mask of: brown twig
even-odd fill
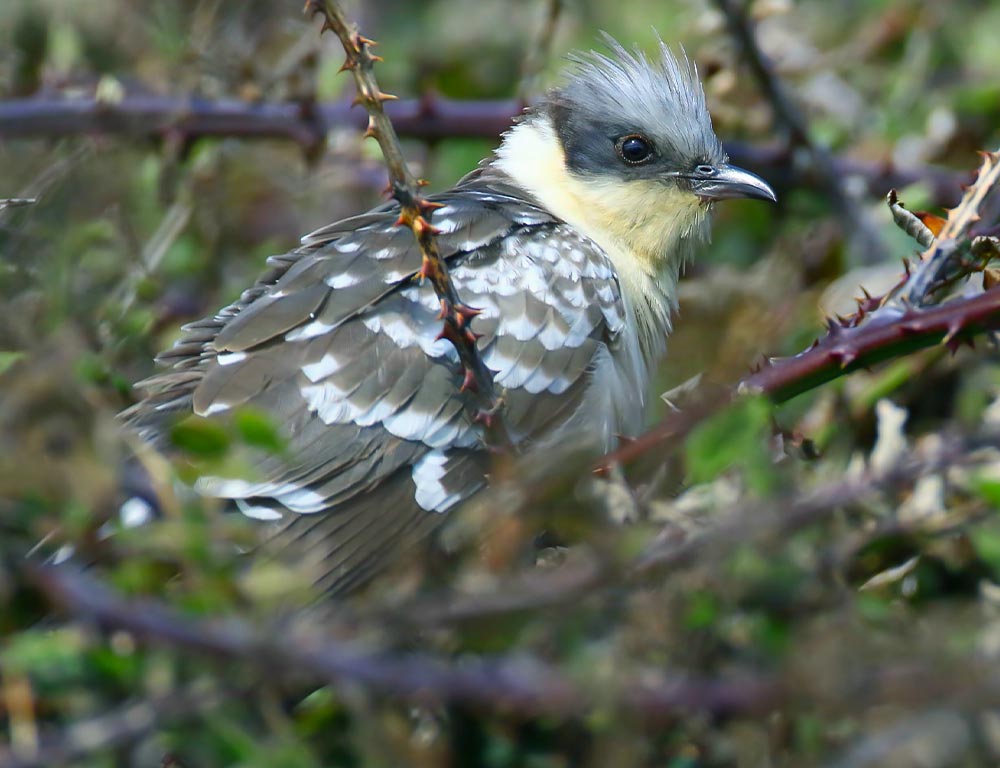
[[[973,438],[948,438],[935,445],[926,455],[907,455],[892,466],[880,470],[872,469],[855,478],[840,480],[779,500],[744,502],[702,535],[680,541],[657,541],[629,562],[612,563],[589,558],[567,564],[553,571],[529,571],[505,583],[502,589],[480,594],[444,594],[425,597],[401,611],[397,609],[386,621],[422,627],[435,627],[487,620],[524,612],[573,607],[579,599],[605,588],[653,578],[661,579],[668,574],[699,562],[715,562],[734,548],[753,541],[784,539],[790,534],[821,522],[837,511],[859,503],[875,495],[903,487],[928,474],[991,459],[971,456],[977,448],[996,445],[997,434],[987,434]]]
[[[741,392],[762,393],[779,403],[847,373],[924,348],[942,343],[954,348],[962,342],[970,342],[976,334],[1000,329],[1000,290],[992,290],[973,297],[960,299],[926,310],[910,309],[855,328],[844,328],[834,320],[827,335],[808,350],[794,357],[775,360],[741,381],[738,388]]]
[[[314,154],[330,130],[339,127],[364,128],[367,117],[345,101],[306,105],[296,102],[251,102],[129,94],[112,104],[89,97],[38,97],[0,102],[0,138],[50,138],[89,135],[123,135],[146,138],[184,137],[185,148],[202,138],[283,139],[296,143],[309,155]],[[387,102],[383,106],[400,136],[428,141],[450,138],[495,138],[510,126],[511,120],[523,108],[518,100],[458,101],[428,94],[425,98]],[[929,166],[897,167],[892,161],[870,162],[837,155],[831,159],[836,177],[862,181],[869,195],[880,197],[891,187],[902,188],[917,182],[929,183],[934,204],[956,205],[962,185],[972,181],[970,174]],[[726,149],[733,163],[766,177],[776,189],[822,186],[822,179],[815,169],[797,164],[786,146],[726,142]]]
[[[858,253],[871,263],[884,257],[884,245],[868,215],[851,197],[844,184],[843,176],[838,173],[831,154],[812,139],[806,118],[788,95],[782,83],[759,45],[746,0],[714,0],[715,5],[726,19],[730,34],[737,42],[749,67],[763,94],[771,106],[777,123],[787,131],[791,147],[805,149],[823,187],[840,216],[846,236],[857,238]]]
[[[962,342],[971,343],[976,334],[1000,329],[1000,290],[993,290],[970,298],[957,299],[930,310],[911,309],[891,317],[887,312],[880,321],[847,328],[831,319],[827,334],[808,349],[793,357],[769,359],[761,368],[741,380],[730,390],[717,393],[691,408],[670,414],[651,430],[601,459],[597,468],[604,469],[619,464],[628,464],[667,445],[678,443],[703,420],[742,394],[759,394],[779,403],[854,371],[943,342],[953,348]]]
[[[650,682],[648,675],[642,680],[621,680],[614,690],[604,690],[600,701],[554,667],[527,656],[482,657],[454,662],[425,654],[387,654],[337,643],[327,637],[261,632],[235,619],[218,622],[195,621],[153,601],[126,600],[86,573],[64,565],[33,567],[30,573],[33,582],[54,605],[70,615],[103,628],[128,632],[141,642],[183,650],[224,662],[241,662],[269,680],[285,679],[313,684],[359,685],[376,694],[422,704],[452,702],[528,717],[540,715],[580,716],[607,702],[652,722],[664,722],[686,713],[702,712],[717,715],[768,711],[782,695],[782,683],[774,678],[699,679],[689,676]]]
[[[527,50],[523,63],[518,89],[519,99],[525,106],[537,89],[539,75],[542,71],[551,52],[559,22],[564,6],[563,0],[546,0],[545,18],[538,31],[537,38]]]
[[[1000,185],[1000,153],[985,154],[980,171],[932,245],[922,256],[919,268],[912,276],[909,269],[897,287],[881,298],[864,293],[857,313],[847,318],[829,319],[827,334],[808,349],[790,358],[767,359],[761,368],[738,382],[732,390],[707,399],[701,406],[678,414],[671,414],[650,431],[603,458],[598,468],[605,469],[617,463],[628,463],[672,441],[677,442],[707,416],[741,394],[759,394],[779,403],[848,373],[937,344],[944,344],[954,351],[962,341],[971,345],[975,335],[1000,329],[1000,288],[975,296],[956,299],[929,309],[923,306],[941,295],[941,287],[948,287],[982,266],[981,261],[963,258],[973,250],[974,241],[969,238],[969,227],[979,221],[979,210],[990,191]]]
[[[362,105],[370,116],[364,136],[375,138],[383,154],[389,174],[391,193],[401,207],[397,225],[409,227],[417,242],[423,259],[417,278],[430,281],[440,302],[443,327],[440,336],[453,343],[463,367],[462,391],[469,393],[477,409],[475,419],[484,426],[487,443],[496,449],[509,450],[513,445],[502,420],[502,401],[495,393],[491,371],[485,366],[477,346],[478,335],[470,327],[480,311],[462,302],[450,277],[445,259],[441,256],[436,238],[437,230],[430,221],[434,210],[442,206],[421,196],[419,189],[424,183],[414,176],[407,165],[394,128],[382,105],[395,97],[381,91],[374,75],[374,63],[382,58],[370,52],[375,42],[364,37],[347,20],[338,4],[333,0],[307,0],[306,12],[323,17],[323,31],[332,30],[341,41],[346,57],[342,69],[352,72],[358,95],[356,102]]]

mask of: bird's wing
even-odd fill
[[[243,407],[263,411],[278,425],[287,443],[282,453],[251,450],[247,477],[201,477],[196,488],[207,494],[232,499],[250,516],[282,520],[279,541],[318,563],[321,586],[339,590],[376,568],[386,552],[483,486],[489,462],[482,431],[468,397],[460,391],[462,373],[455,349],[439,335],[439,304],[431,286],[416,279],[421,259],[409,230],[395,226],[396,210],[390,205],[313,233],[299,250],[270,260],[271,271],[235,303],[214,317],[191,325],[173,349],[161,356],[173,369],[145,383],[149,394],[126,418],[151,440],[164,433],[164,418],[183,413],[223,420]],[[437,197],[444,205],[432,218],[459,294],[466,303],[484,310],[474,321],[483,358],[506,395],[505,423],[515,439],[525,445],[553,438],[571,425],[582,426],[591,382],[623,330],[624,314],[618,284],[607,257],[592,243],[538,209],[501,191],[475,187]]]

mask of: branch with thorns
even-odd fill
[[[122,135],[160,140],[186,151],[202,138],[279,139],[295,142],[309,160],[316,160],[327,133],[340,126],[364,128],[365,118],[352,110],[350,101],[318,103],[286,102],[253,102],[184,98],[131,93],[111,104],[92,97],[59,97],[41,96],[0,102],[0,138],[28,139],[102,135]],[[429,94],[417,99],[402,99],[382,104],[399,135],[429,142],[450,138],[497,138],[524,106],[519,100],[455,100]],[[866,194],[876,195],[888,187],[901,188],[917,182],[929,185],[932,199],[938,205],[952,205],[960,198],[960,186],[971,181],[970,175],[933,166],[898,166],[889,159],[874,162],[838,155],[831,158],[836,177],[862,183]],[[764,176],[778,189],[823,187],[824,181],[814,168],[801,166],[786,146],[727,141],[724,146],[733,163]]]
[[[407,165],[394,128],[382,104],[397,97],[380,90],[374,74],[374,63],[383,60],[371,50],[377,43],[360,34],[355,25],[348,22],[342,10],[334,0],[308,0],[304,12],[323,17],[322,31],[333,31],[340,40],[346,55],[341,71],[351,71],[358,93],[355,103],[363,106],[369,115],[365,136],[374,138],[382,151],[390,177],[390,192],[401,208],[396,225],[409,227],[417,242],[422,256],[422,265],[413,279],[430,282],[440,303],[443,328],[439,337],[451,342],[458,354],[463,370],[462,392],[469,393],[477,409],[475,420],[483,425],[487,444],[498,450],[512,449],[512,442],[502,419],[503,399],[496,394],[491,372],[484,363],[477,347],[479,335],[471,327],[473,320],[481,311],[462,302],[450,277],[445,259],[441,256],[436,237],[439,231],[431,222],[433,211],[443,206],[421,195],[419,189],[427,183],[415,177]]]

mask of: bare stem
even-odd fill
[[[441,315],[444,325],[441,336],[454,344],[463,368],[462,392],[468,392],[477,409],[475,419],[483,425],[487,443],[495,449],[509,450],[513,445],[501,417],[502,401],[495,393],[491,371],[484,364],[477,346],[478,336],[470,326],[480,311],[462,302],[450,277],[445,259],[441,256],[436,237],[437,230],[430,221],[434,210],[441,206],[422,196],[418,190],[424,183],[413,175],[406,162],[395,130],[383,107],[383,103],[397,98],[381,91],[374,74],[374,63],[382,59],[370,51],[376,42],[362,36],[334,0],[308,0],[305,10],[324,19],[323,31],[332,30],[341,41],[346,57],[343,68],[352,73],[358,95],[356,102],[364,107],[370,117],[365,135],[375,138],[383,154],[389,174],[392,194],[401,207],[397,225],[409,227],[417,242],[422,256],[422,265],[414,279],[430,280],[441,306]]]
[[[120,135],[161,140],[182,137],[185,149],[201,138],[282,139],[296,143],[310,157],[314,157],[330,130],[342,126],[364,128],[367,116],[352,109],[348,101],[313,104],[294,102],[250,102],[128,94],[115,103],[102,102],[92,97],[38,97],[0,102],[0,139],[37,139],[94,135]],[[460,101],[429,95],[419,99],[402,99],[382,104],[399,135],[431,142],[447,138],[497,138],[508,126],[524,105],[516,100]],[[929,183],[934,204],[953,205],[961,198],[960,185],[971,183],[971,175],[931,166],[898,167],[890,160],[871,162],[837,155],[831,159],[836,177],[863,182],[867,194],[880,197],[891,187],[901,188],[916,182]],[[726,142],[726,150],[733,162],[766,177],[775,188],[822,187],[822,177],[812,168],[799,165],[785,146]]]

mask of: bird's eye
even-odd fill
[[[617,151],[622,160],[629,165],[637,165],[649,161],[653,156],[653,146],[647,139],[639,135],[628,135],[619,139],[616,144]]]

